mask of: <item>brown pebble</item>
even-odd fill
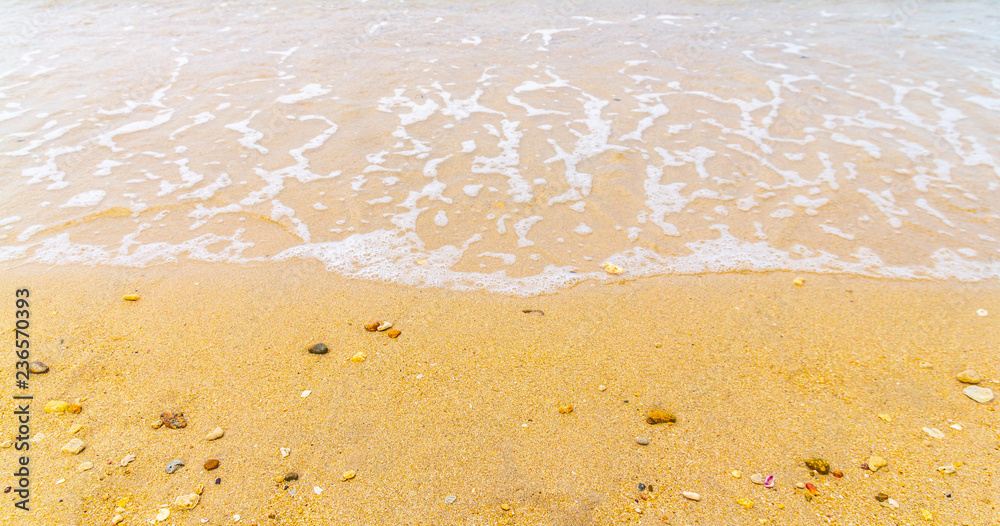
[[[397,329],[391,329],[385,332],[391,338],[397,338],[401,335],[401,331]]]
[[[372,332],[377,331],[378,327],[383,323],[380,321],[373,321],[368,323],[367,322],[364,326],[364,327],[367,331]]]
[[[308,352],[312,354],[327,354],[329,351],[328,347],[322,343],[317,343],[309,348]]]
[[[647,415],[646,422],[652,425],[663,423],[675,423],[677,419],[675,415],[671,412],[658,409],[653,409]]]
[[[293,472],[289,472],[283,476],[283,480],[286,481],[293,481],[298,480],[299,476],[297,473]]]
[[[214,470],[219,467],[220,463],[218,460],[214,459],[209,459],[211,460],[206,461],[204,465],[204,469],[209,471]]]
[[[82,412],[82,406],[78,404],[69,404],[66,410],[67,413],[78,414]]]
[[[882,502],[887,501],[889,497],[885,494],[880,492],[875,497],[875,498],[878,502]]]
[[[165,412],[160,415],[160,418],[166,427],[173,429],[178,429],[186,427],[187,423],[183,413],[175,413]]]
[[[561,406],[557,409],[560,414],[567,414],[572,413],[574,409],[572,405],[573,404],[568,404]]]
[[[838,478],[842,478],[844,475],[845,474],[841,471],[837,470],[831,472],[834,477]]]
[[[33,374],[43,374],[49,371],[49,367],[43,363],[39,361],[34,361],[29,364],[29,372]]]

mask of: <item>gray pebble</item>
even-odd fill
[[[179,468],[185,465],[183,461],[179,460],[173,460],[166,465],[165,472],[171,474],[175,473]]]
[[[39,361],[34,361],[29,364],[29,369],[30,373],[37,374],[43,374],[49,371],[49,367],[43,363]]]
[[[450,504],[454,503],[457,499],[457,497],[456,496],[452,494],[445,497],[444,501],[446,502],[444,503]]]
[[[647,438],[636,438],[635,440],[637,444],[645,446],[650,444],[650,440]]]

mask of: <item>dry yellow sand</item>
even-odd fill
[[[205,484],[200,503],[192,510],[173,510],[163,524],[232,524],[236,514],[240,524],[429,524],[567,525],[608,524],[925,524],[925,510],[933,524],[997,524],[999,495],[997,401],[981,405],[964,396],[955,374],[971,366],[995,390],[1000,376],[1000,288],[995,284],[896,282],[808,274],[800,287],[788,273],[664,277],[609,285],[588,284],[550,296],[527,298],[409,288],[345,280],[314,265],[223,266],[187,264],[140,269],[21,266],[4,273],[0,314],[4,326],[2,439],[14,438],[14,289],[30,287],[33,357],[52,369],[31,379],[31,432],[45,435],[31,446],[31,512],[14,509],[12,494],[5,495],[0,524],[105,525],[122,507],[123,524],[148,524],[161,507]],[[42,413],[45,401],[83,399],[80,415]],[[164,411],[184,412],[189,426],[178,430],[149,426]],[[845,476],[811,476],[802,459],[821,456]],[[644,413],[655,406],[677,412],[677,424],[648,425]],[[397,340],[362,327],[372,319],[391,320],[403,333]],[[60,452],[74,423],[87,448],[77,456]],[[7,486],[20,451],[0,449]],[[887,458],[888,466],[873,474],[859,467],[872,453]],[[754,472],[776,475],[774,490],[750,483]],[[884,508],[873,497],[881,491],[900,503],[899,509]],[[798,481],[815,483],[820,495],[807,502]],[[203,438],[215,425],[225,428],[225,437],[209,442]],[[330,346],[327,356],[306,353],[316,341]],[[171,476],[163,468],[175,458],[187,465]],[[222,465],[209,473],[201,467],[211,457]],[[299,473],[297,482],[275,482],[287,472]],[[681,491],[698,492],[701,502],[685,501]],[[126,469],[117,465],[129,453],[137,457]],[[944,438],[929,437],[923,427],[939,429]],[[349,361],[359,350],[368,356],[361,364]],[[955,475],[935,470],[954,463]],[[95,468],[77,471],[84,460]],[[357,477],[340,481],[348,469]]]

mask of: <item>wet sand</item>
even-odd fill
[[[527,298],[346,281],[307,263],[242,267],[187,263],[142,269],[21,266],[3,273],[5,341],[12,342],[14,288],[31,289],[33,357],[52,367],[48,374],[31,376],[31,431],[45,436],[31,445],[31,512],[16,511],[9,493],[0,512],[2,524],[109,525],[119,505],[124,524],[148,524],[163,506],[205,484],[200,503],[192,510],[173,509],[163,524],[231,524],[238,514],[240,524],[775,524],[924,524],[924,509],[936,524],[996,524],[1000,486],[996,458],[1000,440],[995,401],[981,405],[966,397],[955,375],[970,366],[983,376],[982,386],[996,389],[1000,372],[1000,285],[891,281],[807,274],[801,287],[786,273],[670,276],[610,285],[584,284],[555,295]],[[80,415],[46,414],[41,407],[50,400],[83,401]],[[184,412],[186,429],[151,428],[162,411]],[[676,411],[677,423],[651,426],[643,418],[652,406]],[[818,455],[844,476],[811,475],[802,460]],[[362,327],[373,319],[390,320],[402,333],[398,340]],[[4,397],[13,395],[13,350],[2,354]],[[87,448],[77,456],[61,452],[74,423]],[[10,402],[0,418],[0,439],[15,438]],[[8,486],[20,451],[0,449]],[[887,458],[888,466],[873,474],[860,467],[872,453]],[[756,472],[777,477],[773,490],[749,482]],[[809,501],[794,483],[812,482],[820,494]],[[880,505],[873,497],[881,491],[899,503],[898,510]],[[225,436],[209,443],[204,437],[215,425],[225,428]],[[163,468],[176,458],[187,465],[171,476]],[[331,348],[325,356],[306,352],[317,341]],[[700,503],[684,500],[682,490],[700,493]],[[201,467],[211,457],[222,465],[209,473]],[[300,475],[296,482],[275,481],[290,471]],[[126,469],[117,464],[129,453],[137,457]],[[942,430],[944,438],[929,437],[923,427]],[[368,356],[361,364],[349,361],[359,350]],[[955,475],[935,470],[954,462]],[[86,460],[95,464],[88,472],[76,470]],[[347,470],[357,471],[354,480],[340,481]],[[748,510],[735,501],[742,498],[754,502]]]

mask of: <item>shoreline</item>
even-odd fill
[[[585,284],[551,295],[526,298],[346,281],[312,264],[227,266],[189,263],[140,269],[21,266],[4,273],[5,292],[26,284],[33,291],[33,360],[43,360],[52,370],[32,377],[32,432],[46,435],[32,446],[32,512],[16,511],[8,498],[0,516],[24,524],[107,524],[119,513],[125,524],[148,524],[161,506],[205,486],[194,510],[172,509],[164,524],[230,524],[237,513],[242,524],[325,524],[334,519],[367,524],[750,524],[902,524],[923,522],[925,510],[941,524],[988,524],[996,514],[998,429],[994,401],[980,405],[964,395],[955,374],[970,367],[982,374],[981,386],[996,389],[1000,372],[1000,285],[992,283],[903,282],[841,276],[780,273],[658,277],[611,285]],[[82,413],[59,415],[41,412],[46,400],[81,400]],[[189,425],[181,430],[149,426],[164,411],[183,412]],[[802,460],[820,456],[845,476],[811,476]],[[676,424],[648,425],[644,414],[655,406],[676,412]],[[374,319],[390,320],[402,333],[396,340],[362,327]],[[887,458],[888,466],[874,473],[858,467],[872,454]],[[776,475],[774,490],[751,483],[748,477],[755,472]],[[13,394],[13,352],[0,360],[8,374],[3,393]],[[59,447],[75,436],[87,445],[79,455],[64,454]],[[3,440],[15,429],[12,411],[4,411],[0,431]],[[814,483],[820,494],[808,501],[795,482]],[[882,491],[901,505],[888,509],[873,498]],[[187,465],[170,476],[163,467],[176,458]],[[13,471],[16,451],[2,448],[0,455]],[[330,347],[326,356],[306,352],[317,341]],[[224,437],[206,442],[205,434],[220,425]],[[14,317],[12,300],[2,310],[8,328]],[[220,468],[206,473],[201,464],[213,457]],[[125,469],[118,462],[129,453],[138,458]],[[929,437],[923,427],[942,430],[944,439]],[[702,501],[686,501],[681,491],[697,492]],[[299,474],[296,481],[275,482],[289,471]],[[959,462],[954,475],[936,469]]]

